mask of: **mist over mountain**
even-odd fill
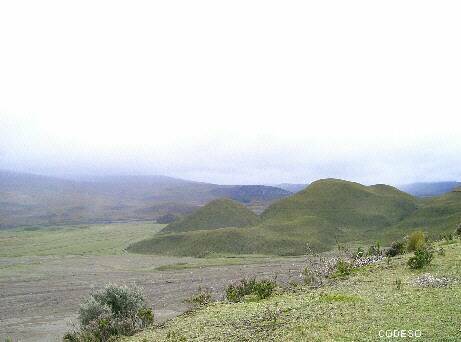
[[[451,181],[445,182],[423,182],[407,184],[398,186],[401,190],[411,194],[415,196],[422,197],[429,197],[441,195],[449,192],[461,186],[461,182]]]
[[[25,225],[41,225],[87,223],[138,220],[153,220],[160,216],[167,214],[184,215],[217,198],[229,198],[243,203],[256,212],[260,212],[273,201],[291,195],[288,191],[278,188],[260,185],[251,186],[247,185],[240,186],[222,185],[191,181],[164,176],[84,176],[68,179],[7,171],[0,171],[0,227],[11,227]]]
[[[294,193],[298,192],[304,189],[309,185],[307,184],[303,184],[285,183],[280,183],[282,184],[273,185],[277,187],[291,192]]]

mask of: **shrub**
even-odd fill
[[[275,281],[269,280],[264,280],[258,281],[254,278],[248,280],[243,278],[240,283],[234,284],[229,285],[226,289],[226,297],[228,301],[235,302],[239,302],[243,300],[245,296],[254,295],[256,296],[258,300],[264,299],[269,297],[272,293],[276,286]]]
[[[64,336],[64,340],[69,342],[86,341],[107,341],[111,336],[126,335],[131,335],[153,323],[153,314],[151,309],[146,306],[144,298],[140,289],[136,287],[119,286],[110,284],[103,289],[93,293],[80,305],[79,316],[80,330],[75,332],[69,332]]]
[[[353,265],[350,263],[344,260],[340,259],[337,263],[336,266],[336,270],[335,275],[340,276],[346,276],[351,274],[352,272]]]
[[[317,258],[307,258],[306,262],[308,263],[308,266],[304,268],[303,274],[306,284],[313,285],[317,287],[322,286],[326,278],[335,272],[338,259],[335,257],[329,258],[325,258],[321,256]],[[310,283],[312,279],[314,283]]]
[[[380,248],[380,243],[378,242],[376,242],[376,244],[370,246],[367,253],[368,256],[378,256],[382,254],[382,252]]]
[[[426,244],[426,239],[425,234],[421,231],[416,231],[414,232],[408,236],[407,245],[407,249],[410,253],[411,252],[422,249]]]
[[[254,286],[254,290],[253,291],[259,299],[264,299],[269,297],[272,293],[276,286],[276,285],[275,281],[269,280],[263,280],[258,282],[256,282]]]
[[[207,288],[205,288],[199,287],[197,291],[191,298],[187,299],[187,302],[199,306],[203,306],[207,305],[212,302],[212,297],[211,290]]]
[[[392,257],[406,253],[405,252],[405,242],[403,241],[396,241],[392,243],[390,248],[387,250],[386,251],[386,256],[391,257]]]
[[[302,272],[303,281],[305,285],[307,285],[315,287],[319,286],[320,283],[321,285],[321,279],[316,275],[314,271],[313,271],[307,267],[305,267]]]
[[[362,247],[358,247],[357,251],[355,255],[355,257],[356,259],[364,257],[365,253],[364,249]]]
[[[413,256],[408,260],[408,264],[410,268],[415,269],[419,269],[424,267],[430,264],[433,258],[433,251],[426,247],[424,248],[415,250],[414,252],[414,256]]]
[[[111,314],[111,308],[105,304],[103,304],[95,299],[92,295],[80,305],[79,314],[79,321],[82,326],[87,326],[91,321],[95,320],[100,317]]]

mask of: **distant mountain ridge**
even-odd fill
[[[429,197],[442,195],[448,193],[461,186],[461,182],[451,181],[446,181],[444,182],[423,182],[407,184],[398,186],[398,188],[414,196],[421,197]]]
[[[281,183],[281,184],[274,185],[274,186],[291,192],[294,193],[298,192],[306,188],[308,186],[307,182],[306,184],[285,183]]]
[[[0,228],[28,225],[46,225],[88,223],[139,220],[152,220],[160,216],[170,213],[182,215],[190,213],[199,207],[217,198],[230,198],[238,201],[259,212],[273,201],[291,194],[285,190],[273,187],[257,185],[222,185],[191,181],[164,176],[115,176],[70,178],[60,178],[0,170]]]

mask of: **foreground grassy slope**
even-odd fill
[[[217,199],[200,208],[191,214],[185,217],[181,220],[170,224],[162,230],[165,232],[180,232],[196,230],[204,230],[228,227],[241,227],[254,225],[259,222],[259,217],[253,212],[243,205],[230,199]]]
[[[57,226],[45,228],[35,228],[30,227],[5,230],[0,230],[0,257],[35,256],[42,256],[55,255],[59,256],[68,255],[115,255],[125,253],[125,248],[132,243],[144,239],[153,233],[158,231],[165,225],[159,225],[148,222],[134,222],[132,223],[104,224],[69,226]]]
[[[392,187],[384,185],[364,186],[356,183],[332,179],[316,181],[299,193],[272,204],[261,216],[261,223],[256,226],[239,230],[228,228],[210,231],[198,231],[194,233],[169,234],[138,243],[130,247],[130,252],[197,256],[215,253],[247,254],[251,253],[279,255],[299,255],[305,253],[307,244],[316,251],[323,251],[333,248],[337,242],[364,241],[373,241],[379,237],[384,243],[391,242],[383,232],[395,225],[403,219],[412,215],[417,209],[417,199]]]
[[[422,271],[412,271],[406,265],[408,255],[391,259],[389,266],[384,260],[380,263],[360,269],[347,279],[339,280],[331,285],[314,290],[300,288],[294,292],[285,292],[263,301],[233,304],[218,303],[176,318],[162,326],[122,340],[126,342],[157,341],[350,341],[371,341],[380,340],[379,335],[380,330],[421,330],[421,336],[417,341],[457,341],[461,339],[460,320],[461,285],[459,281],[461,277],[461,243],[444,245],[446,256],[436,256],[432,264]],[[433,276],[449,278],[451,282],[448,288],[424,288],[414,285],[413,280],[425,272],[430,272]],[[403,286],[398,290],[395,280],[401,280]]]

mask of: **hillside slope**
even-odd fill
[[[182,232],[196,230],[205,230],[228,227],[242,227],[254,225],[259,222],[259,217],[253,212],[243,205],[230,199],[217,199],[200,208],[191,214],[185,217],[181,220],[170,224],[161,231],[164,232]]]
[[[412,213],[416,208],[416,201],[413,197],[394,188],[386,185],[365,186],[357,183],[334,179],[326,179],[314,182],[304,190],[288,198],[278,201],[265,210],[262,216],[265,221],[272,220],[283,222],[298,220],[302,217],[313,216],[322,218],[346,230],[361,227],[368,229],[387,226],[397,222]]]
[[[397,340],[406,338],[380,338],[386,331],[405,330],[419,331],[421,335],[415,340],[428,341],[461,341],[460,319],[461,283],[456,280],[461,278],[461,269],[458,264],[461,259],[461,242],[443,246],[446,252],[444,256],[435,256],[433,263],[421,272],[409,269],[406,265],[409,255],[392,258],[390,263],[383,261],[376,264],[357,269],[349,276],[317,289],[298,287],[294,290],[281,293],[260,301],[251,301],[235,304],[219,302],[178,317],[161,326],[147,330],[131,337],[122,338],[123,342],[160,341],[249,341],[360,341]],[[451,284],[447,287],[423,287],[415,284],[415,280],[426,272],[437,278],[446,277]]]
[[[434,237],[439,237],[440,234],[448,233],[452,233],[457,225],[461,223],[461,188],[459,188],[441,196],[424,199],[419,202],[418,209],[411,215],[407,217],[394,226],[389,232],[394,237],[416,229],[421,229],[425,231],[430,235]]]
[[[203,255],[216,253],[245,254],[254,253],[261,254],[298,255],[307,252],[307,244],[313,249],[319,251],[331,249],[339,242],[362,241],[372,241],[379,237],[386,242],[384,232],[411,215],[417,210],[417,199],[392,187],[384,185],[364,186],[356,183],[333,179],[328,179],[315,182],[299,193],[276,202],[263,212],[260,223],[252,227],[241,229],[225,228],[212,231],[197,231],[193,233],[167,234],[137,243],[130,248],[132,252],[177,255]]]

